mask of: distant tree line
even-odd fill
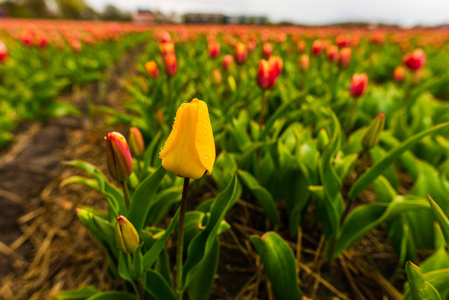
[[[103,20],[126,21],[132,20],[129,12],[123,12],[115,6],[111,4],[106,5],[102,12],[97,11],[84,2],[84,0],[8,0],[0,3],[0,8],[1,14],[8,17],[25,18],[52,18],[88,20]]]

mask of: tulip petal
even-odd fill
[[[179,176],[187,178],[197,179],[203,176],[206,170],[206,169],[201,162],[195,145],[195,140],[197,128],[198,116],[198,103],[191,101],[194,103],[183,103],[177,112],[173,128],[160,154],[160,158],[162,159],[162,164],[165,169]]]
[[[195,98],[191,103],[198,103],[198,119],[196,133],[196,138],[195,143],[199,158],[202,164],[207,171],[206,175],[211,175],[216,156],[215,145],[212,128],[209,116],[207,105],[204,101],[199,100]]]

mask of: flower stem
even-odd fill
[[[127,208],[129,209],[130,203],[131,202],[130,199],[129,193],[127,185],[126,180],[122,182],[123,192],[124,192],[124,196],[126,207]]]
[[[266,91],[267,90],[263,89],[262,96],[261,108],[259,120],[259,130],[260,130],[264,122],[264,112],[266,104]]]
[[[346,133],[348,137],[350,132],[352,120],[356,110],[357,104],[357,99],[352,99],[352,102],[348,117],[346,127]]]
[[[183,295],[182,286],[182,276],[183,256],[184,228],[186,209],[187,211],[187,199],[189,187],[189,178],[184,178],[184,183],[182,195],[180,217],[179,216],[178,231],[177,243],[176,264],[176,279],[177,299],[182,300]]]

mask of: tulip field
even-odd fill
[[[196,25],[142,25],[122,23],[28,20],[1,20],[0,31],[0,299],[157,299],[161,300],[252,299],[286,300],[303,299],[449,299],[449,29],[440,28],[400,28]]]

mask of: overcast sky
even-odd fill
[[[449,24],[449,0],[425,0],[421,1],[413,0],[296,0],[279,0],[273,1],[251,0],[154,0],[85,0],[94,8],[101,11],[106,4],[112,4],[123,10],[133,12],[139,8],[146,9],[159,10],[166,14],[174,13],[181,14],[188,12],[200,12],[223,13],[229,15],[241,15],[266,16],[272,21],[291,21],[299,23],[318,24],[349,21],[386,22],[405,26],[422,25],[435,25],[444,23]]]

